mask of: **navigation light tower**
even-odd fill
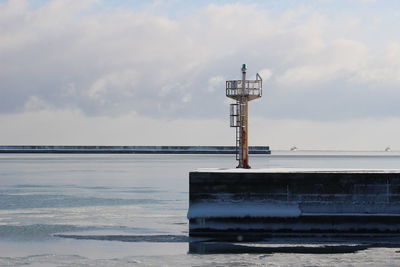
[[[248,161],[248,102],[261,97],[262,95],[262,78],[257,72],[256,76],[256,80],[246,80],[246,76],[247,64],[243,64],[241,69],[242,73],[242,80],[234,80],[226,81],[226,96],[235,100],[236,100],[236,103],[230,105],[230,127],[236,127],[236,160],[238,160],[238,164],[237,168],[250,168]]]

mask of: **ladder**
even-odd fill
[[[243,152],[240,148],[241,144],[242,134],[242,128],[245,127],[243,123],[244,119],[243,104],[241,104],[238,100],[237,103],[231,104],[230,105],[230,127],[234,127],[236,131],[236,140],[235,144],[236,156],[236,160],[240,160],[241,157]]]
[[[236,127],[236,145],[235,149],[236,153],[236,160],[238,160],[239,161],[241,157],[242,151],[240,148],[241,138],[241,127]]]

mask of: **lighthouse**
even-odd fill
[[[236,103],[230,104],[230,127],[234,127],[236,131],[236,159],[238,162],[237,168],[243,168],[248,169],[250,168],[249,161],[248,136],[248,102],[261,97],[262,95],[262,78],[257,72],[255,80],[246,80],[247,64],[243,64],[241,69],[242,75],[242,80],[232,80],[226,81],[226,96],[235,100]]]

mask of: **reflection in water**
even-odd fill
[[[181,235],[84,235],[62,234],[57,234],[53,236],[65,238],[69,238],[83,240],[95,240],[110,241],[133,242],[157,242],[155,243],[164,242],[170,243],[179,242],[189,242],[189,237]]]
[[[307,254],[334,254],[353,253],[372,248],[400,248],[400,240],[398,236],[376,237],[369,237],[325,238],[321,237],[315,238],[277,238],[266,240],[259,242],[230,242],[218,240],[210,238],[195,238],[182,235],[87,235],[60,234],[56,234],[57,237],[90,240],[114,241],[127,242],[184,243],[188,242],[189,246],[189,254],[265,254],[284,253]]]
[[[355,235],[339,236],[335,235],[317,236],[313,236],[309,235],[292,237],[279,237],[267,238],[253,242],[249,240],[244,240],[244,242],[239,242],[231,240],[207,240],[199,242],[190,239],[189,246],[189,253],[194,254],[238,254],[242,253],[253,254],[295,253],[298,254],[334,254],[353,253],[372,248],[400,248],[400,236],[395,234],[380,234],[378,235]]]
[[[309,254],[328,254],[349,253],[353,253],[370,248],[370,245],[332,245],[310,246],[297,246],[299,245],[292,246],[288,244],[284,244],[281,246],[266,246],[266,244],[240,244],[236,243],[214,242],[190,242],[189,245],[189,254],[238,254],[242,253],[253,254],[263,254],[286,253]]]

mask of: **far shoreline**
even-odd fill
[[[11,146],[0,146],[0,153],[13,153],[36,154],[52,154],[50,153],[59,154],[236,154],[236,147],[232,146],[65,146],[43,145],[13,145]],[[268,146],[249,146],[249,154],[272,154]]]

